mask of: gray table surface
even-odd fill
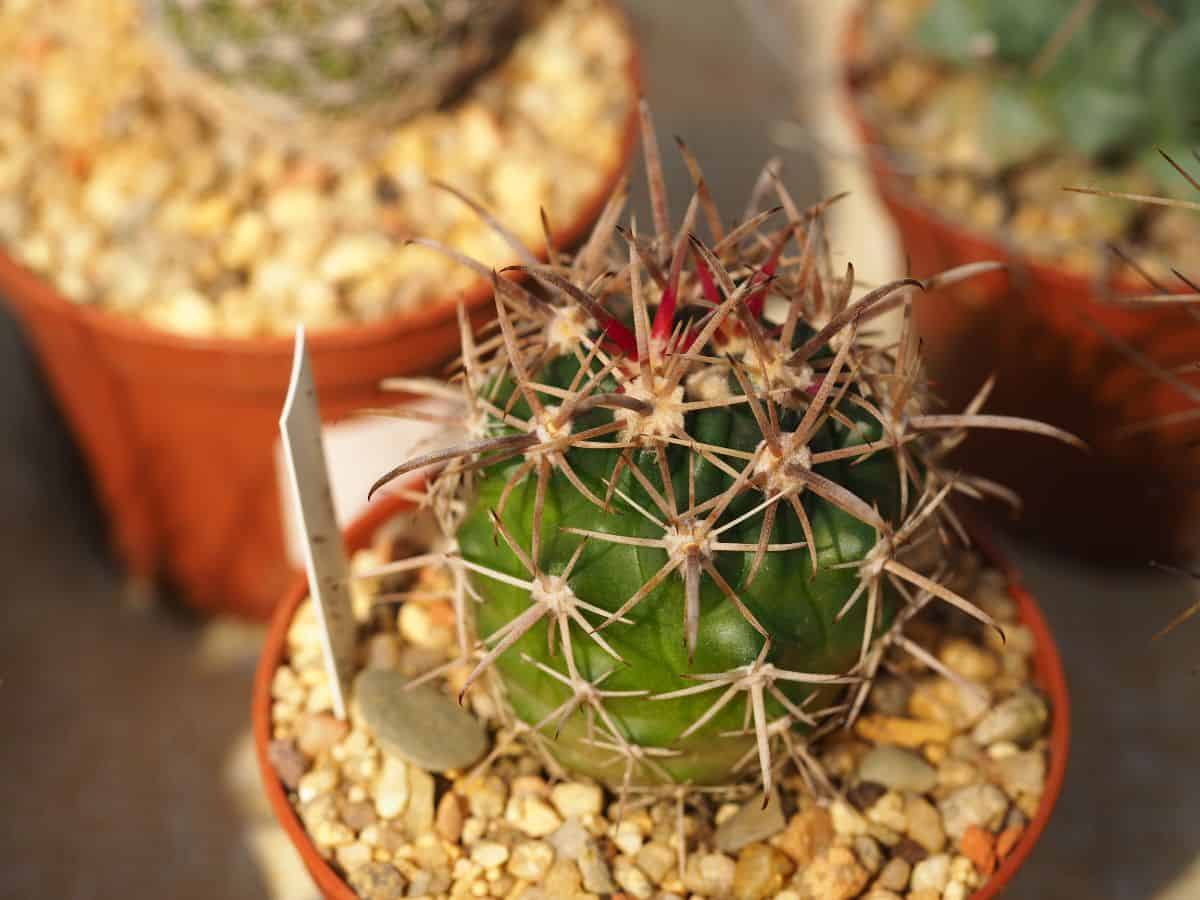
[[[213,663],[211,627],[160,608],[137,611],[122,603],[122,578],[110,559],[85,474],[18,329],[6,312],[0,315],[0,566],[6,575],[0,630],[0,896],[18,898],[254,898],[267,891],[242,837],[240,810],[221,778],[231,743],[246,728],[254,645],[236,643]],[[1195,864],[1200,848],[1200,624],[1151,646],[1149,637],[1193,596],[1195,588],[1183,580],[1147,572],[1107,573],[1014,545],[1013,551],[1059,638],[1074,696],[1073,748],[1066,790],[1049,830],[1009,894],[1019,898],[1200,898],[1200,869]],[[643,1],[633,5],[646,53],[648,85],[662,135],[683,134],[701,158],[719,199],[738,209],[769,147],[766,123],[792,114],[789,80],[756,44],[730,3]],[[820,196],[812,160],[788,157],[788,181],[805,200]],[[675,196],[687,196],[687,177],[670,153]]]

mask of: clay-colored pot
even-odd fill
[[[285,554],[275,455],[279,417],[291,369],[294,342],[288,337],[238,340],[187,338],[155,329],[129,318],[67,301],[42,280],[0,252],[0,294],[9,299],[36,350],[52,390],[90,471],[117,555],[132,575],[166,583],[199,610],[265,621],[293,573]],[[463,298],[456,296],[375,322],[309,334],[309,350],[324,418],[332,422],[364,409],[398,402],[377,389],[381,378],[431,372],[454,355],[460,343],[455,308],[463,300],[477,325],[493,315],[491,285],[482,281]],[[638,131],[637,107],[632,103],[618,162],[572,224],[553,235],[558,248],[576,247],[588,233],[635,151]],[[628,74],[635,98],[641,94],[640,63],[635,52]]]
[[[1055,442],[1007,432],[976,430],[952,459],[965,470],[1000,481],[1022,495],[1024,515],[1011,524],[1034,539],[1082,557],[1107,564],[1144,564],[1151,559],[1188,559],[1200,549],[1200,480],[1197,476],[1195,445],[1200,438],[1200,420],[1153,426],[1136,433],[1126,433],[1142,423],[1198,407],[1196,403],[1128,358],[1096,326],[1167,370],[1200,360],[1200,328],[1183,308],[1134,309],[1105,303],[1103,299],[1122,292],[1147,293],[1146,284],[1099,284],[1075,272],[1034,261],[1005,246],[1000,240],[945,217],[917,198],[889,165],[878,132],[859,106],[854,75],[862,27],[861,13],[848,30],[842,60],[853,115],[877,190],[896,223],[912,275],[922,278],[971,261],[996,260],[1008,263],[1008,272],[974,279],[916,300],[914,314],[930,376],[950,412],[961,409],[993,373],[998,383],[985,411],[1035,418],[1071,431],[1090,445],[1089,455]]]
[[[989,562],[1005,574],[1022,623],[1031,630],[1036,645],[1033,660],[1035,684],[1048,697],[1052,712],[1050,735],[1050,758],[1046,783],[1040,806],[1012,853],[1004,859],[989,882],[973,894],[971,900],[989,900],[999,895],[1028,857],[1046,827],[1061,791],[1069,753],[1070,733],[1070,702],[1060,656],[1047,624],[1034,598],[1024,589],[1014,568],[1000,555],[986,536],[976,535],[976,543]],[[275,611],[258,664],[252,698],[253,735],[265,791],[276,816],[300,854],[302,861],[327,900],[354,900],[355,893],[316,848],[287,797],[286,790],[267,757],[271,736],[272,679],[284,658],[288,628],[299,606],[309,596],[306,579],[299,576]],[[412,511],[412,502],[391,496],[356,520],[344,534],[348,553],[370,547],[378,529],[395,516]]]

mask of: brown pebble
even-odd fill
[[[991,876],[995,869],[997,860],[996,855],[995,840],[989,832],[977,826],[971,826],[964,833],[959,843],[959,848],[963,855],[972,861],[977,871],[986,879]]]
[[[903,859],[912,865],[914,865],[923,860],[928,856],[928,852],[919,844],[910,838],[904,837],[892,849],[892,855],[899,858]]]
[[[860,811],[864,811],[872,807],[887,791],[885,787],[873,782],[860,782],[846,792],[846,799]]]
[[[442,798],[437,807],[435,826],[439,835],[448,842],[457,843],[461,836],[464,823],[464,816],[460,799],[456,793],[448,792]]]
[[[1002,831],[997,838],[995,847],[996,855],[1000,858],[1006,858],[1015,848],[1025,830],[1024,826],[1011,826]]]
[[[400,871],[390,864],[383,862],[373,862],[357,868],[350,872],[348,878],[356,893],[365,900],[399,900],[405,896],[406,880]]]
[[[368,800],[356,802],[343,799],[339,806],[339,812],[343,823],[354,831],[359,832],[365,828],[376,823],[377,818],[373,803]]]
[[[779,838],[778,846],[797,864],[802,867],[809,865],[812,861],[833,843],[834,833],[831,815],[823,806],[811,805],[791,818],[787,828]]]
[[[293,790],[297,788],[300,779],[307,771],[308,763],[305,757],[292,741],[277,740],[271,742],[268,748],[268,759],[285,786]]]

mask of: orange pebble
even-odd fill
[[[971,860],[978,872],[986,878],[994,872],[997,863],[996,842],[991,833],[977,826],[971,826],[964,833],[960,840],[959,847],[962,854]]]
[[[996,852],[1000,858],[1007,857],[1015,847],[1023,834],[1025,826],[1017,825],[1008,828],[1001,832],[996,843]]]

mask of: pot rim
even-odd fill
[[[1030,594],[1013,564],[1001,553],[989,531],[973,522],[970,529],[974,547],[1006,577],[1010,597],[1017,603],[1019,620],[1032,631],[1035,642],[1035,682],[1049,696],[1052,710],[1050,733],[1050,758],[1046,782],[1036,816],[1031,819],[1013,850],[1004,858],[989,880],[971,896],[969,900],[992,900],[1008,884],[1036,846],[1056,806],[1065,776],[1070,744],[1070,699],[1060,655],[1049,627],[1034,597]],[[328,900],[355,900],[356,895],[346,882],[318,852],[292,805],[267,755],[271,737],[271,682],[284,654],[288,628],[298,607],[308,596],[307,577],[301,573],[273,614],[255,674],[252,699],[253,737],[264,790],[278,822],[283,826],[304,864]],[[394,516],[415,510],[417,504],[403,497],[390,494],[379,500],[345,530],[345,543],[350,550],[368,546],[376,531]]]
[[[290,358],[294,351],[294,338],[288,334],[246,338],[218,337],[190,337],[150,326],[135,317],[68,300],[50,282],[9,255],[0,244],[0,287],[32,306],[80,322],[96,332],[121,343],[138,344],[172,352]],[[482,278],[454,296],[436,298],[414,310],[397,312],[380,318],[329,329],[313,329],[307,338],[312,352],[352,350],[360,346],[416,334],[455,320],[460,303],[470,312],[487,303],[493,296],[491,282]],[[563,251],[577,244],[589,231],[628,168],[637,145],[640,126],[639,104],[644,94],[644,78],[641,53],[628,14],[618,0],[600,0],[621,19],[621,27],[630,38],[631,50],[625,73],[628,84],[632,87],[632,98],[623,128],[617,160],[581,207],[571,223],[551,234],[552,249]],[[550,248],[543,246],[535,253],[544,262]]]

